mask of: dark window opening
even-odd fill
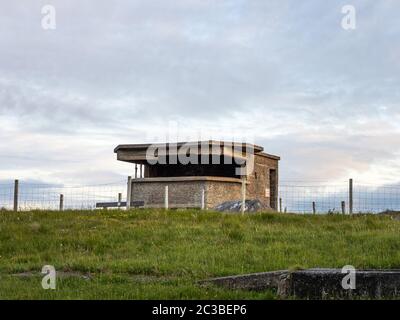
[[[212,176],[225,177],[240,178],[236,174],[236,166],[232,164],[231,165],[225,164],[214,165],[212,164],[190,164],[184,165],[180,164],[168,165],[157,164],[155,165],[149,166],[149,177],[168,177],[191,176]]]

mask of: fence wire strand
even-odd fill
[[[84,186],[64,186],[45,184],[33,184],[20,182],[18,196],[18,210],[32,210],[36,209],[51,210],[58,210],[60,207],[60,195],[63,194],[63,209],[78,209],[82,210],[87,209],[95,209],[98,202],[117,202],[119,193],[122,193],[122,200],[126,198],[126,182],[113,183],[107,184]],[[12,209],[14,200],[14,184],[5,184],[0,186],[0,208]]]
[[[98,202],[118,202],[118,194],[122,194],[122,201],[126,201],[127,185],[125,181],[121,181],[96,185],[74,186],[29,183],[21,181],[19,185],[18,200],[18,210],[25,210],[39,209],[56,210],[60,209],[60,194],[64,195],[63,206],[64,210],[73,209],[95,209]],[[278,196],[279,200],[278,209],[285,212],[312,214],[315,208],[316,213],[341,213],[343,201],[345,205],[345,212],[349,213],[349,183],[342,183],[333,185],[320,181],[280,181]],[[377,213],[387,211],[400,211],[400,185],[386,186],[375,186],[368,184],[358,184],[355,181],[353,189],[353,213]],[[0,207],[12,211],[14,203],[14,183],[0,183]],[[201,196],[197,195],[192,206],[201,207]],[[153,195],[159,198],[161,207],[163,194]],[[178,204],[183,207],[188,205],[184,200]]]
[[[342,201],[345,205],[345,213],[349,213],[349,201],[350,192],[348,183],[344,183],[339,185],[328,185],[303,182],[299,181],[291,183],[287,182],[279,186],[279,195],[282,205],[282,211],[297,213],[313,213],[313,202],[315,206],[316,213],[342,213]],[[353,190],[353,213],[378,213],[388,211],[400,211],[400,186],[383,186],[363,185],[354,183]]]

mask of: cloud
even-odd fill
[[[0,177],[19,175],[52,180],[66,172],[71,179],[82,180],[82,169],[89,168],[87,180],[127,175],[128,165],[116,163],[112,149],[116,144],[165,140],[171,121],[179,123],[179,132],[172,134],[181,140],[205,136],[219,139],[239,136],[265,146],[267,152],[282,155],[281,177],[336,180],[352,174],[375,181],[387,181],[387,168],[397,174],[398,168],[393,164],[400,158],[398,145],[400,112],[400,46],[397,41],[400,30],[397,14],[400,8],[399,1],[352,1],[357,11],[357,30],[345,31],[340,27],[342,1],[246,1],[115,1],[36,1],[27,3],[11,2],[2,4],[0,36],[2,47],[0,54]],[[49,3],[55,6],[57,14],[57,28],[54,32],[41,30],[41,7]],[[378,172],[384,172],[385,178],[380,179]]]

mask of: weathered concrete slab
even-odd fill
[[[292,297],[310,299],[342,299],[363,298],[370,299],[395,298],[400,299],[400,270],[356,270],[355,279],[355,289],[343,289],[342,282],[347,273],[342,273],[340,269],[309,269],[292,271],[285,270],[228,277],[215,278],[204,281],[201,283],[210,283],[232,289],[253,290],[257,291],[270,290],[276,291],[279,296],[283,298]]]
[[[106,209],[107,208],[111,208],[126,207],[127,203],[126,201],[121,201],[123,202],[102,202],[96,203],[96,208],[102,208]],[[144,205],[144,201],[131,201],[131,207],[143,207]]]
[[[280,271],[268,272],[248,274],[246,275],[230,276],[226,277],[214,278],[203,281],[202,283],[210,283],[221,286],[231,289],[236,290],[247,290],[262,291],[268,289],[274,289],[278,290],[281,285],[285,283],[285,277],[287,277],[289,273],[287,270],[282,270]]]

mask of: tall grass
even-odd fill
[[[192,210],[172,211],[142,209],[126,211],[121,210],[103,211],[72,211],[56,212],[48,211],[14,212],[0,211],[0,298],[60,298],[64,299],[93,298],[143,298],[147,299],[214,298],[273,298],[273,293],[232,292],[214,287],[204,287],[197,285],[197,280],[219,276],[293,268],[330,267],[341,267],[349,264],[359,268],[400,268],[400,222],[387,216],[369,215],[358,216],[326,215],[300,215],[269,213],[241,215]],[[90,274],[89,280],[74,276],[59,278],[57,290],[49,292],[42,289],[40,276],[24,277],[14,275],[23,272],[40,272],[42,266],[47,264],[54,265],[57,271]]]

